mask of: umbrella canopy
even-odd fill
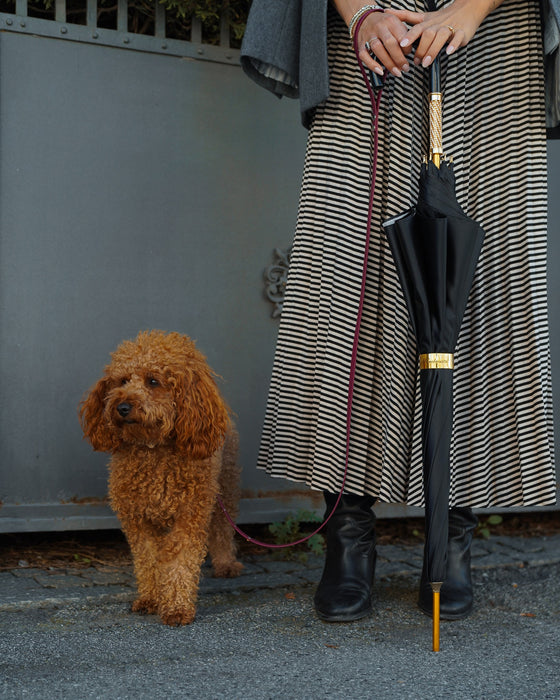
[[[453,356],[484,237],[483,229],[464,213],[456,198],[453,164],[441,158],[441,93],[439,89],[439,70],[437,66],[431,74],[430,109],[430,158],[422,167],[417,205],[413,208],[386,222],[384,226],[393,256],[415,336],[420,357],[420,380],[422,400],[422,438],[423,472],[426,519],[425,560],[428,578],[437,594],[433,602],[439,601],[439,588],[446,578],[450,470],[449,461],[452,426],[453,391],[452,380]]]

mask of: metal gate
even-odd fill
[[[165,37],[164,18],[157,2],[153,37],[128,33],[126,2],[119,0],[118,28],[97,28],[95,2],[87,1],[87,25],[66,23],[63,3],[56,1],[57,17],[50,20],[27,16],[26,3],[18,0],[17,14],[0,14],[0,385],[0,531],[112,527],[118,524],[106,503],[107,455],[94,453],[82,437],[76,410],[84,391],[96,380],[118,342],[150,327],[183,332],[193,337],[223,379],[222,390],[236,414],[241,435],[245,521],[263,519],[259,511],[287,509],[276,497],[284,485],[257,472],[254,465],[278,321],[272,317],[275,307],[267,297],[263,270],[274,262],[274,248],[287,249],[293,236],[305,138],[295,102],[278,101],[245,79],[238,65],[239,52],[226,45],[206,45],[195,22],[189,42]]]
[[[282,267],[282,252],[289,248],[295,223],[305,139],[296,103],[272,97],[246,79],[238,66],[238,51],[229,47],[227,27],[223,26],[220,45],[205,45],[199,25],[194,24],[188,42],[166,36],[164,13],[155,2],[152,36],[130,33],[125,0],[119,0],[115,28],[97,26],[97,0],[88,0],[80,24],[68,22],[64,0],[56,0],[51,20],[29,16],[26,0],[16,0],[15,12],[0,16],[0,532],[116,527],[117,523],[106,502],[107,455],[93,453],[82,437],[76,410],[84,391],[96,380],[118,342],[149,328],[181,331],[193,337],[223,379],[223,392],[236,413],[240,432],[244,490],[240,521],[275,520],[291,510],[315,505],[305,489],[267,477],[254,469],[277,329],[274,305],[267,296],[263,270],[276,262]],[[551,277],[554,364],[559,367],[558,281]],[[560,249],[559,198],[551,197],[551,258],[555,260]],[[551,141],[550,192],[557,192],[560,185],[560,141]],[[392,514],[409,512],[394,506]]]

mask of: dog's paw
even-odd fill
[[[196,610],[194,609],[177,609],[159,613],[163,623],[169,626],[179,627],[180,626],[191,624],[195,618]]]
[[[138,598],[132,605],[132,612],[136,613],[145,614],[153,614],[157,613],[158,608],[157,604],[154,600],[146,598]]]
[[[226,578],[234,578],[239,576],[243,569],[243,563],[236,561],[230,561],[232,562],[221,563],[217,564],[213,563],[213,571],[215,577]]]

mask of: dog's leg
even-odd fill
[[[123,530],[131,550],[138,595],[132,606],[132,612],[152,614],[157,612],[157,569],[156,565],[157,549],[153,533],[144,517],[145,505],[144,494],[135,489],[142,473],[142,461],[135,457],[127,450],[113,456],[109,480],[109,492],[111,504],[118,516]],[[130,496],[135,492],[135,497]]]
[[[243,566],[236,558],[236,547],[234,539],[234,530],[226,519],[218,503],[215,504],[209,529],[208,546],[215,576],[227,578],[237,577],[241,572]],[[226,437],[221,459],[221,470],[219,476],[219,487],[222,500],[226,509],[234,521],[238,513],[240,492],[239,488],[240,470],[237,463],[238,437],[236,430],[231,429]]]
[[[177,522],[172,532],[166,535],[159,545],[157,566],[158,570],[158,612],[163,622],[168,625],[175,626],[190,624],[195,617],[201,566],[205,558],[206,550],[206,520],[202,526],[195,527],[193,522],[189,521],[186,526],[182,523]]]
[[[213,513],[209,531],[208,548],[212,563],[214,573],[215,577],[231,578],[239,576],[243,568],[243,564],[236,559],[236,545],[234,539],[234,532],[218,504],[216,506]],[[224,504],[230,515],[235,519],[235,511],[225,503]]]
[[[138,591],[138,596],[132,606],[132,611],[144,614],[154,614],[158,612],[157,593],[158,586],[157,577],[158,570],[157,565],[157,544],[154,538],[144,532],[136,530],[133,536],[131,532],[127,536],[133,557],[133,562]]]

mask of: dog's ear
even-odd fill
[[[118,440],[108,424],[104,415],[105,398],[110,388],[111,380],[107,377],[103,377],[93,386],[80,404],[79,409],[79,415],[84,437],[88,439],[95,451],[112,452],[118,445]]]
[[[205,363],[201,363],[198,367],[180,377],[175,377],[175,399],[177,415],[175,422],[175,429],[177,445],[182,449],[193,459],[205,459],[212,455],[223,443],[226,432],[230,424],[228,409],[219,392],[211,371]]]

